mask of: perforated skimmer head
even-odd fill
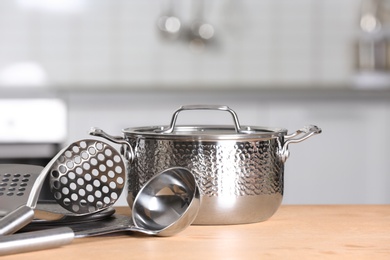
[[[119,197],[123,189],[126,174],[124,161],[118,151],[109,145],[101,141],[89,139],[84,139],[70,145],[56,161],[50,169],[50,187],[54,197],[61,206],[70,211],[79,214],[84,214],[99,211],[105,209],[114,204]]]

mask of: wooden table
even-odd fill
[[[32,259],[46,260],[53,259],[57,260],[64,259],[204,259],[337,259],[390,259],[390,205],[341,205],[339,206],[282,206],[272,218],[264,222],[253,224],[214,226],[191,226],[180,234],[172,237],[154,237],[137,235],[133,233],[121,234],[90,238],[75,239],[72,244],[58,248],[3,257],[2,259]],[[118,208],[119,213],[128,213],[127,208]]]

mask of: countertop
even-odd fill
[[[122,233],[91,238],[81,238],[74,240],[71,244],[58,248],[3,257],[2,259],[57,259],[158,259],[319,259],[390,259],[390,205],[282,205],[275,215],[265,222],[250,224],[210,226],[191,226],[182,232],[172,237],[154,237],[130,233]],[[123,214],[129,214],[128,208],[117,208],[117,212]]]

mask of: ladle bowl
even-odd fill
[[[188,227],[194,220],[197,215],[200,205],[200,193],[194,177],[188,169],[179,167],[172,167],[152,177],[143,187],[133,202],[132,211],[132,215],[133,221],[136,227],[140,228],[139,232],[162,236],[169,236],[177,233]]]

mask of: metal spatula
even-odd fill
[[[16,164],[0,164],[0,217],[4,216],[10,212],[23,205],[26,205],[29,195],[32,189],[33,185],[40,173],[43,169],[43,167],[34,165]]]

